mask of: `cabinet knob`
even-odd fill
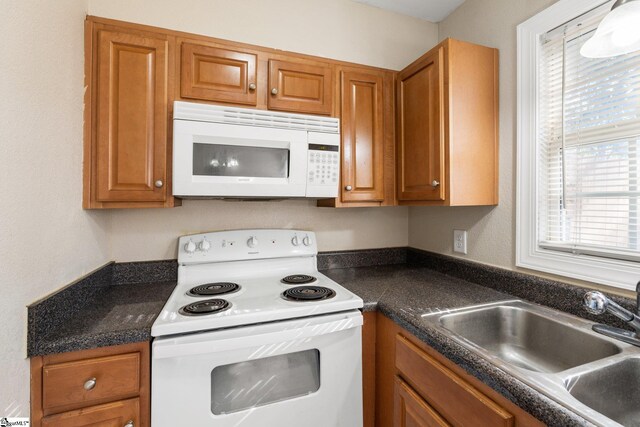
[[[440,184],[440,182],[436,180],[433,180],[431,184],[433,188],[435,188],[439,186]]]
[[[155,183],[155,187],[160,188],[164,187],[162,186],[164,185],[162,180],[156,180]]]
[[[125,427],[134,427],[134,423],[133,420],[129,420],[124,426]]]
[[[85,390],[90,391],[88,390],[92,390],[96,386],[97,382],[96,383],[96,378],[91,378],[85,382],[83,386]]]
[[[254,83],[250,83],[248,87],[250,91],[251,90],[252,91],[256,89],[256,84]]]
[[[271,94],[273,95],[277,95],[278,93],[278,89],[274,87],[273,89],[272,87]]]
[[[352,190],[352,186],[351,185],[347,185],[346,187],[345,185],[345,189],[346,191],[350,191]]]

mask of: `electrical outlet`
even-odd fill
[[[454,235],[453,248],[454,252],[462,253],[463,254],[467,254],[467,230],[454,230]]]

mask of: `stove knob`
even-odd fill
[[[196,250],[197,248],[195,243],[191,240],[189,240],[189,242],[185,244],[184,248],[185,252],[189,254],[193,254]]]
[[[258,245],[258,241],[256,237],[254,236],[253,236],[249,238],[247,242],[248,247],[253,248],[254,248]]]
[[[199,249],[202,251],[206,252],[210,249],[211,245],[211,244],[205,237],[199,244]]]
[[[294,235],[294,236],[291,241],[291,243],[295,246],[299,246],[300,244],[300,243],[299,239],[297,235]]]
[[[311,239],[308,235],[303,238],[303,244],[306,246],[310,246],[312,243]]]

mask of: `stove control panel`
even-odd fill
[[[252,230],[237,230],[213,232],[183,236],[179,238],[178,253],[178,263],[183,264],[193,264],[258,259],[279,258],[299,256],[317,256],[317,248],[315,235],[312,231],[275,229],[254,229]]]

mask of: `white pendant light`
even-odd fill
[[[617,0],[610,11],[604,18],[599,25],[595,33],[582,47],[580,51],[582,56],[590,58],[603,58],[621,55],[640,50],[640,0]]]

